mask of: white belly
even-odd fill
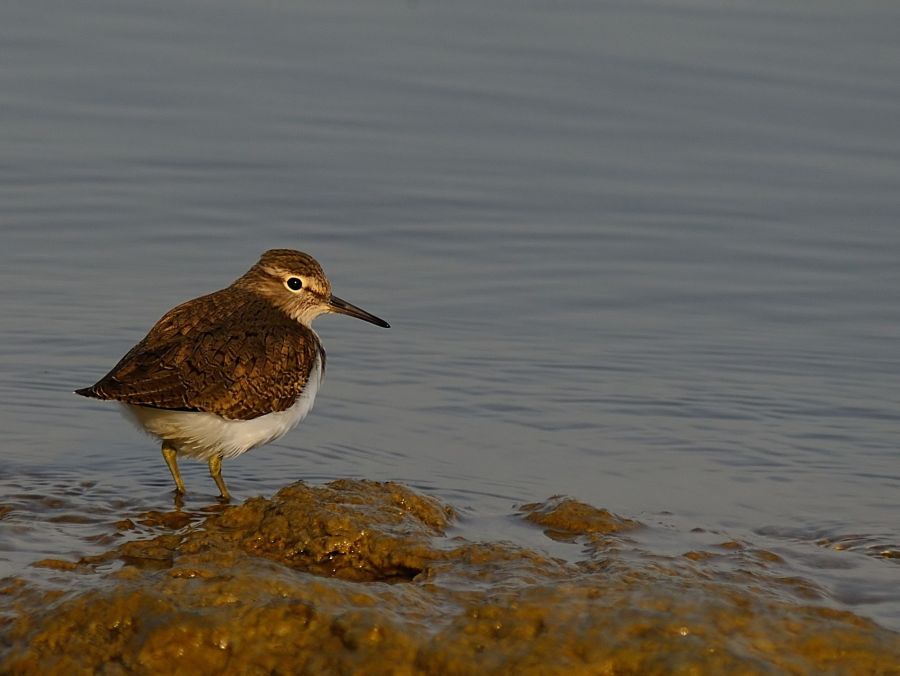
[[[280,438],[304,419],[312,408],[319,387],[323,378],[321,356],[317,358],[304,389],[293,405],[284,411],[271,413],[249,420],[230,420],[211,413],[168,410],[127,404],[123,404],[124,413],[147,432],[161,439],[170,441],[178,448],[179,454],[205,460],[220,455],[224,458],[233,458],[249,450]]]

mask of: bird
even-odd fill
[[[388,322],[332,294],[332,287],[320,264],[310,255],[293,249],[272,249],[264,252],[252,267],[228,287],[185,302],[168,311],[118,363],[94,385],[74,391],[77,395],[120,403],[125,414],[162,443],[162,454],[174,481],[176,498],[186,493],[177,462],[180,456],[204,460],[224,502],[231,498],[221,472],[222,462],[280,438],[306,418],[323,381],[327,355],[311,322],[322,313],[344,314],[389,329]]]

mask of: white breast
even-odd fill
[[[233,458],[249,450],[280,438],[304,419],[312,408],[318,390],[323,379],[321,355],[317,355],[316,360],[304,389],[293,405],[284,411],[271,413],[249,420],[230,420],[211,413],[175,411],[127,404],[123,404],[123,410],[129,417],[147,432],[175,444],[181,454],[204,460],[220,455],[224,458]]]

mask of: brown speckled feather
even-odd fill
[[[303,390],[318,353],[324,366],[325,354],[315,333],[251,291],[234,286],[187,302],[169,311],[133,349],[105,376],[93,386],[77,392],[82,395],[163,409],[210,412],[231,420],[249,420],[265,414],[288,409]]]

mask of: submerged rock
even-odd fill
[[[3,673],[38,674],[109,673],[191,673],[525,674],[568,673],[632,674],[693,673],[895,673],[900,661],[900,636],[852,614],[807,604],[818,595],[814,584],[786,576],[779,558],[742,545],[672,557],[636,552],[627,539],[641,524],[563,497],[522,507],[520,516],[541,526],[550,537],[584,542],[584,559],[568,563],[534,550],[503,543],[475,543],[445,537],[454,510],[398,484],[342,480],[322,487],[290,485],[270,499],[254,498],[183,528],[180,517],[153,517],[163,527],[181,529],[126,543],[99,557],[89,557],[72,566],[41,563],[76,578],[88,590],[61,595],[9,581],[0,590],[10,604],[0,626]],[[718,564],[727,556],[738,563],[726,575]]]

